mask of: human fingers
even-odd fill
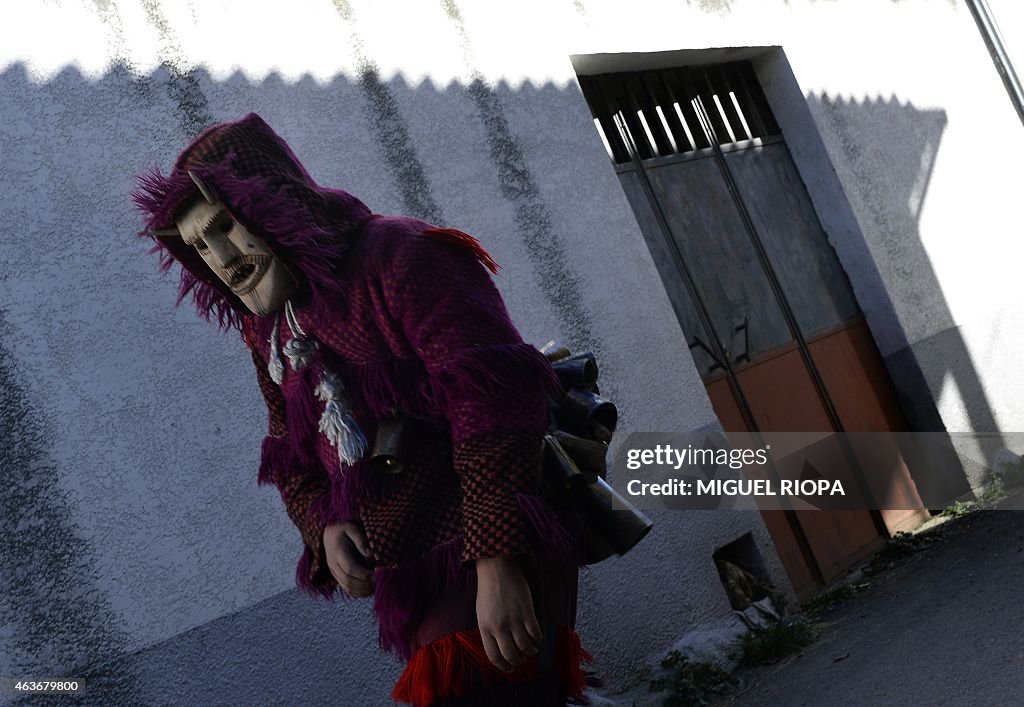
[[[361,581],[370,581],[373,576],[373,570],[367,567],[357,553],[358,549],[351,538],[346,537],[339,545],[337,549],[337,560],[345,573]]]
[[[357,576],[347,571],[345,565],[337,559],[332,559],[328,558],[328,566],[334,579],[345,592],[351,596],[357,597],[370,596],[373,592],[373,578],[372,574],[367,576]]]
[[[339,587],[348,594],[355,596],[354,592],[358,592],[359,588],[354,578],[347,574],[336,559],[328,558],[328,567],[332,576]]]
[[[529,615],[524,622],[524,626],[526,631],[538,648],[543,644],[545,637],[544,632],[536,617],[535,613],[531,611]]]
[[[373,570],[365,567],[353,557],[350,556],[340,561],[340,565],[344,573],[358,581],[363,582],[368,582],[372,581],[374,575]]]
[[[485,651],[491,662],[499,669],[506,672],[510,672],[514,670],[514,666],[504,658],[495,638],[490,632],[485,631],[481,631],[481,636]]]
[[[511,630],[512,637],[521,654],[527,657],[536,655],[540,641],[535,640],[530,634],[525,623],[515,623]]]
[[[349,539],[343,535],[335,541],[325,543],[325,554],[330,568],[340,584],[342,578],[336,574],[335,568],[342,574],[352,576],[361,581],[369,581],[372,576],[372,571],[363,565],[356,556],[354,547]]]
[[[328,567],[335,580],[345,592],[353,596],[367,596],[373,593],[374,575],[371,571],[355,562],[350,549],[346,548],[343,543],[338,547],[333,548],[327,553]]]
[[[501,654],[507,663],[514,667],[519,665],[524,661],[526,657],[517,645],[512,633],[511,629],[506,628],[495,632],[494,638],[497,643]]]
[[[350,541],[358,552],[366,559],[372,559],[372,553],[365,532],[358,526],[354,524],[349,524],[345,526],[344,532],[346,536]]]
[[[342,587],[348,595],[354,598],[363,598],[372,596],[374,592],[372,584],[368,583],[359,583],[357,584],[352,584],[347,587]]]
[[[344,587],[344,583],[347,582],[347,577],[345,574],[330,557],[328,557],[327,564],[330,572],[336,583],[340,586]]]
[[[527,632],[535,642],[538,647],[543,643],[545,638],[543,629],[541,627],[535,615],[531,614],[525,622],[525,627]]]

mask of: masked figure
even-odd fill
[[[581,699],[586,679],[580,663],[589,660],[575,632],[576,584],[581,532],[574,517],[551,509],[540,497],[537,478],[549,395],[559,385],[543,355],[521,340],[489,275],[498,267],[473,237],[414,219],[376,215],[350,193],[317,186],[286,145],[257,114],[208,129],[179,156],[170,175],[146,174],[134,196],[146,216],[144,235],[155,239],[164,269],[181,264],[180,300],[191,295],[201,314],[243,334],[270,414],[257,480],[277,487],[305,545],[295,573],[298,585],[315,596],[372,595],[381,645],[408,663],[393,692],[394,699],[418,705],[474,704],[553,705]],[[367,460],[380,426],[398,414],[413,421],[400,474],[375,472]]]

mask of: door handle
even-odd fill
[[[734,327],[734,333],[743,332],[744,348],[743,353],[737,355],[734,360],[735,363],[744,362],[744,361],[749,362],[750,358],[749,353],[750,349],[749,336],[749,326],[750,318],[749,314],[744,316],[743,323]]]

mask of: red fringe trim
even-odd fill
[[[456,229],[435,227],[424,230],[420,235],[432,238],[439,241],[466,248],[472,251],[477,258],[491,273],[496,275],[500,267],[492,257],[475,237]]]
[[[448,634],[417,650],[410,660],[393,689],[392,699],[419,707],[426,707],[439,698],[465,695],[473,684],[475,675],[482,675],[486,684],[502,683],[521,684],[537,681],[540,677],[536,658],[531,658],[511,673],[505,673],[492,664],[486,654],[478,628]],[[570,626],[558,626],[554,671],[556,677],[564,686],[566,699],[581,701],[589,679],[580,664],[593,662],[591,654],[582,648],[580,637]]]

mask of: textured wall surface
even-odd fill
[[[313,0],[283,4],[202,2],[70,0],[18,6],[0,24],[0,434],[0,531],[0,676],[95,675],[90,703],[383,704],[398,666],[374,650],[374,630],[366,603],[316,603],[290,590],[299,540],[272,490],[256,488],[255,471],[264,415],[245,347],[174,304],[175,280],[158,276],[127,196],[135,175],[156,164],[164,167],[202,127],[256,110],[284,136],[319,182],[350,189],[378,212],[412,214],[474,232],[504,267],[498,283],[526,340],[540,344],[553,337],[596,352],[602,364],[602,389],[620,404],[622,431],[687,430],[717,424],[655,269],[575,81],[571,55],[731,46],[783,46],[786,57],[766,54],[758,71],[788,83],[797,116],[821,135],[809,146],[787,133],[797,160],[886,356],[910,348],[927,390],[938,391],[940,419],[1014,424],[1013,395],[991,393],[995,380],[1018,386],[1013,319],[1011,186],[999,177],[1020,154],[1014,117],[965,8],[952,2],[649,2],[625,16],[619,3],[532,1],[498,13],[486,2],[384,3]],[[752,531],[779,585],[786,583],[757,513],[661,513],[654,532],[634,553],[583,575],[580,631],[613,689],[631,683],[638,667],[690,630],[726,624],[731,613],[710,557],[717,547]]]

